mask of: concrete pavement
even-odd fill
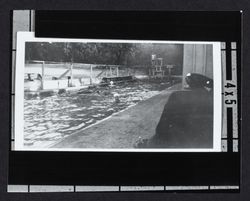
[[[159,94],[144,101],[139,102],[137,105],[133,106],[115,114],[114,114],[106,119],[73,134],[61,140],[50,148],[93,148],[97,149],[124,148],[132,148],[136,141],[140,138],[149,138],[155,134],[155,129],[158,123],[165,105],[168,100],[169,94],[174,90],[179,90],[181,87],[180,83],[169,88],[164,90]]]

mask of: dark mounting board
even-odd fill
[[[10,151],[9,158],[9,184],[63,184],[86,185],[178,185],[240,185],[240,152],[233,152],[229,149],[228,152],[214,153],[113,153],[65,152],[26,152]],[[239,64],[237,69],[238,77],[238,88],[240,88],[241,56],[241,13],[236,11],[224,12],[191,12],[137,11],[36,11],[35,34],[36,37],[76,38],[117,39],[158,40],[201,41],[223,41],[227,43],[233,42],[237,42],[238,47],[237,58]],[[230,80],[231,65],[228,65],[226,74],[228,79]],[[232,129],[229,125],[228,136],[232,136]],[[238,103],[240,103],[240,93],[238,93]],[[238,104],[239,115],[240,117],[240,104]],[[228,139],[230,144],[233,139]]]

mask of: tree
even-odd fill
[[[131,67],[138,66],[136,67],[146,68],[151,65],[151,55],[155,54],[159,57],[163,58],[164,65],[171,64],[176,66],[174,70],[177,74],[181,74],[182,70],[183,54],[183,45],[173,44],[164,44],[142,43],[96,43],[90,42],[72,43],[52,42],[54,43],[42,42],[26,42],[25,57],[26,61],[31,60],[40,60],[54,62],[71,62],[80,63],[103,64],[111,65],[112,64],[121,65],[125,65]]]

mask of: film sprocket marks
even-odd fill
[[[33,32],[18,32],[17,44],[15,90],[15,124],[14,133],[15,143],[14,150],[65,151],[115,151],[138,152],[177,152],[181,151],[190,152],[216,152],[221,151],[222,125],[222,78],[221,42],[203,42],[193,41],[189,42],[177,41],[121,40],[66,39],[52,38],[35,38]],[[225,96],[230,97],[233,92],[224,90]],[[233,104],[232,100],[226,100],[226,104]],[[236,84],[227,84],[228,88]]]

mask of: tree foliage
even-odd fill
[[[147,67],[151,65],[151,55],[155,54],[159,57],[163,58],[164,65],[168,64],[172,64],[179,67],[179,72],[182,68],[183,56],[183,46],[175,44],[163,44],[141,43],[71,43],[55,42],[51,43],[47,42],[27,42],[25,48],[26,53],[25,56],[26,62],[33,60],[40,60],[52,62],[64,62],[87,63],[96,64],[121,65],[143,67]]]

